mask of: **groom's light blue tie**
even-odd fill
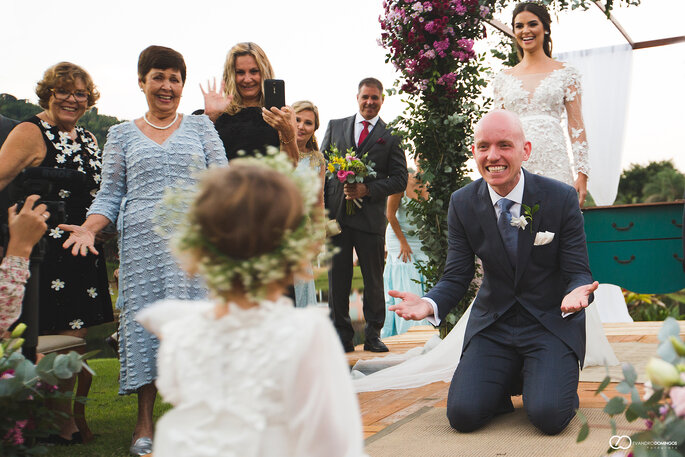
[[[518,232],[518,228],[511,225],[512,216],[510,210],[515,201],[504,198],[501,198],[497,203],[500,210],[500,214],[497,223],[506,251],[512,266],[516,265],[517,244]]]

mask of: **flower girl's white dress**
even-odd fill
[[[567,136],[562,127],[562,119],[566,118],[573,152],[575,169],[589,175],[588,148],[582,118],[580,98],[581,94],[580,76],[576,69],[565,63],[561,68],[549,73],[519,77],[501,71],[492,82],[494,97],[494,108],[501,108],[517,113],[523,125],[526,139],[532,143],[531,158],[522,164],[526,170],[573,185],[573,172],[567,149]],[[354,380],[354,385],[357,392],[390,389],[412,388],[438,381],[450,382],[457,365],[463,343],[463,339],[471,307],[469,307],[458,323],[446,338],[432,350],[418,357],[413,357],[400,364]],[[585,366],[610,364],[617,365],[618,361],[604,333],[596,304],[592,304],[586,310],[586,347]]]
[[[338,338],[326,314],[315,308],[294,309],[290,300],[282,299],[276,302],[264,301],[257,307],[245,310],[230,304],[230,313],[219,318],[214,316],[214,305],[208,302],[166,301],[156,304],[140,313],[137,318],[148,330],[160,336],[157,386],[164,400],[175,406],[157,422],[154,443],[154,456],[159,457],[179,456],[188,457],[251,457],[364,456],[359,407],[351,386],[348,367]]]

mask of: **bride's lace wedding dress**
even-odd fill
[[[562,127],[562,122],[566,117],[576,171],[589,175],[588,147],[581,111],[581,93],[580,76],[576,69],[567,64],[549,73],[517,76],[505,71],[499,73],[492,82],[494,97],[494,108],[502,108],[517,113],[521,119],[526,137],[532,144],[531,158],[523,164],[526,170],[573,185],[573,172],[567,149],[567,136]],[[470,306],[449,335],[432,349],[416,357],[411,357],[398,365],[383,369],[367,376],[362,376],[361,372],[374,370],[373,365],[384,365],[373,361],[360,364],[354,382],[357,392],[390,389],[412,388],[438,381],[450,382],[457,365],[463,343],[463,338],[471,308]],[[596,304],[592,304],[586,310],[586,347],[585,366],[610,364],[617,365],[618,361],[604,333]]]

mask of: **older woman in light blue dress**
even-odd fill
[[[406,192],[389,196],[387,204],[387,218],[389,223],[386,230],[386,243],[387,257],[383,276],[386,304],[386,316],[384,325],[381,331],[381,338],[404,333],[413,326],[420,325],[430,325],[429,321],[410,321],[402,319],[393,312],[388,311],[388,307],[400,301],[386,294],[390,290],[410,291],[420,296],[425,295],[424,278],[418,269],[417,262],[427,262],[428,258],[421,248],[421,240],[412,232],[417,229],[408,218],[407,206],[411,199],[416,199],[420,195],[427,199],[428,195],[423,187],[419,188],[414,172],[410,171]]]
[[[319,170],[321,179],[319,194],[321,205],[321,210],[323,213],[323,182],[325,178],[325,159],[319,150],[317,141],[314,132],[319,128],[319,118],[318,109],[312,102],[304,100],[293,103],[292,107],[296,117],[296,138],[299,154],[297,169],[315,168]],[[295,307],[305,307],[317,304],[315,284],[313,278],[309,277],[296,277],[294,285],[295,291]],[[311,267],[308,273],[313,274]]]
[[[149,109],[141,118],[114,126],[110,129],[105,147],[101,188],[88,212],[86,220],[81,226],[61,226],[72,233],[64,245],[76,255],[95,250],[93,242],[96,233],[112,222],[116,222],[119,235],[120,266],[117,308],[121,309],[119,334],[120,378],[120,394],[138,393],[138,417],[130,450],[132,455],[145,455],[151,451],[153,430],[152,411],[156,395],[155,381],[157,374],[156,360],[159,341],[134,320],[136,313],[156,301],[170,298],[193,300],[204,298],[207,292],[201,281],[187,276],[172,257],[166,241],[155,232],[154,215],[166,187],[189,189],[196,183],[196,173],[213,165],[227,165],[227,160],[220,138],[207,116],[187,116],[176,113],[186,77],[184,58],[175,50],[153,45],[141,53],[138,66],[139,85],[146,97]]]

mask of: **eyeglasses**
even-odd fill
[[[89,92],[81,90],[71,91],[61,88],[53,88],[51,90],[56,100],[60,101],[64,101],[73,95],[74,99],[78,102],[83,102],[87,101],[89,96]]]

